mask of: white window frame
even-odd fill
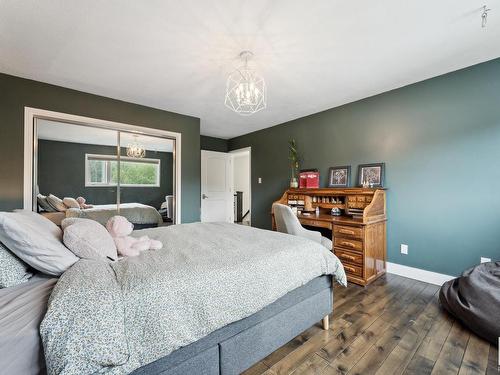
[[[90,182],[89,158],[94,160],[98,159],[106,161],[118,161],[117,156],[113,155],[91,154],[85,154],[85,187],[108,187],[117,186],[117,183],[113,183],[109,182],[109,164],[107,164],[106,173],[106,183],[94,183]],[[152,158],[137,158],[120,156],[120,162],[128,162],[143,163],[152,164],[156,166],[157,173],[156,174],[156,180],[155,184],[128,184],[120,183],[120,187],[136,187],[149,188],[160,187],[161,171],[161,160]]]

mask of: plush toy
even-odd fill
[[[119,254],[130,257],[139,255],[141,251],[150,250],[157,250],[162,248],[163,244],[159,241],[153,240],[146,236],[144,236],[137,238],[130,236],[133,230],[133,224],[128,221],[124,216],[114,216],[107,221],[106,228],[113,238]]]
[[[82,197],[79,197],[75,199],[78,203],[80,207],[80,209],[86,209],[94,207],[92,206],[94,205],[86,204],[86,199]]]

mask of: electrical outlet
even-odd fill
[[[258,183],[261,184],[262,183],[262,179],[260,176],[258,179]]]
[[[401,244],[401,254],[408,255],[408,245],[405,244]]]
[[[491,262],[491,258],[481,257],[480,258],[480,262],[483,263]]]

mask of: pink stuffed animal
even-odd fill
[[[128,221],[124,216],[114,216],[107,221],[106,228],[113,238],[119,254],[130,257],[139,255],[141,251],[150,250],[148,249],[156,250],[161,249],[163,245],[160,241],[150,239],[146,235],[139,238],[131,237],[130,235],[133,230],[133,224]]]
[[[86,204],[86,199],[82,197],[75,198],[78,203],[80,207],[80,209],[84,209],[93,208],[93,205]]]

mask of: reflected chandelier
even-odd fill
[[[144,158],[146,153],[144,146],[137,142],[137,136],[134,136],[134,142],[130,144],[128,144],[127,149],[127,156],[134,158]]]
[[[266,85],[264,79],[248,67],[248,60],[253,57],[253,53],[249,51],[242,51],[239,56],[244,63],[242,67],[234,71],[228,76],[226,88],[225,105],[233,111],[242,115],[250,115],[266,108]]]

